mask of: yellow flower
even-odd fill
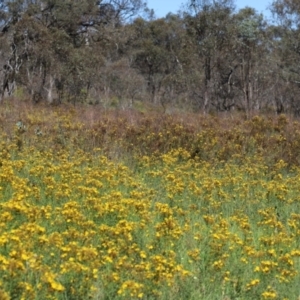
[[[51,281],[50,284],[51,288],[56,291],[60,291],[60,292],[65,290],[64,286],[57,282],[53,281]]]
[[[3,300],[10,300],[11,299],[8,293],[1,289],[0,290],[0,299]]]
[[[55,291],[63,291],[65,290],[64,286],[55,280],[56,278],[55,274],[49,271],[48,271],[44,273],[43,278],[44,282],[45,282],[49,283],[50,287]]]
[[[249,283],[246,285],[246,289],[249,290],[253,287],[258,285],[260,282],[260,280],[259,279],[255,279],[253,280]]]
[[[220,269],[224,266],[224,262],[221,260],[217,260],[219,261],[215,261],[212,265],[215,269]]]
[[[276,299],[277,297],[277,293],[269,287],[268,286],[268,290],[262,293],[261,295],[263,299]]]

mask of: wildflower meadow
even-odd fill
[[[273,118],[255,116],[247,120],[238,116],[166,115],[133,111],[104,111],[95,108],[47,107],[12,103],[1,104],[0,121],[0,300],[17,299],[206,299],[300,299],[300,123],[284,115]]]

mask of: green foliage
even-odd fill
[[[232,0],[201,1],[187,0],[186,5],[182,12],[177,14],[169,14],[163,18],[155,19],[152,12],[142,0],[65,1],[61,0],[32,1],[18,0],[16,1],[0,1],[0,100],[9,96],[19,97],[18,89],[22,88],[24,98],[31,98],[35,103],[45,100],[52,104],[61,104],[67,102],[97,104],[104,106],[118,98],[122,109],[133,106],[135,101],[148,102],[157,106],[156,110],[164,111],[182,109],[211,113],[241,111],[245,112],[248,119],[257,112],[284,113],[300,116],[299,87],[299,3],[295,0],[274,0],[271,4],[271,10],[277,22],[272,23],[250,6],[237,11]]]

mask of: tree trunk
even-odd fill
[[[203,113],[205,114],[207,113],[209,109],[210,99],[210,90],[211,72],[211,57],[208,55],[205,59],[205,85],[204,98]]]

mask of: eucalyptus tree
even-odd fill
[[[222,56],[227,50],[232,41],[230,36],[231,28],[231,20],[234,9],[234,4],[232,0],[219,0],[215,1],[205,0],[189,0],[187,3],[189,9],[185,15],[185,25],[187,29],[187,33],[193,42],[194,52],[194,74],[190,77],[191,89],[194,93],[194,97],[198,98],[198,106],[205,112],[210,110],[213,105],[221,110],[230,108],[233,104],[230,100],[233,96],[230,87],[232,68],[229,63],[225,63]],[[222,85],[227,84],[226,92]]]
[[[176,95],[180,94],[180,83],[182,80],[182,74],[181,51],[184,40],[184,33],[183,23],[179,16],[170,14],[164,18],[148,21],[141,18],[135,20],[131,26],[132,34],[130,41],[130,53],[127,53],[132,60],[132,67],[139,71],[144,77],[147,83],[147,90],[150,96],[151,101],[155,103],[159,103],[164,106],[169,99],[175,102]]]
[[[266,74],[264,70],[260,66],[266,61],[268,54],[268,45],[266,37],[267,24],[261,14],[257,14],[253,8],[247,7],[234,14],[235,32],[234,36],[235,42],[232,50],[236,58],[236,71],[234,74],[235,86],[242,94],[242,105],[248,116],[252,110],[259,110],[261,105],[261,97],[263,94],[261,90],[261,84],[263,79]]]
[[[287,111],[291,110],[295,115],[300,116],[300,103],[299,99],[300,95],[300,62],[299,64],[300,56],[300,3],[296,0],[274,0],[271,6],[271,10],[277,22],[276,51],[277,49],[278,59],[277,64],[279,67],[281,81],[280,85],[281,89],[277,92],[282,95],[281,99],[277,99],[280,103]]]
[[[26,87],[31,95],[38,95],[37,99],[41,97],[47,97],[50,102],[56,97],[65,93],[69,99],[75,100],[86,94],[93,84],[96,84],[99,67],[110,54],[111,46],[115,47],[115,34],[123,24],[147,6],[140,0],[86,0],[82,1],[46,0],[14,0],[14,1],[0,1],[0,21],[1,39],[6,43],[1,43],[2,73],[1,93],[3,96],[5,90],[12,92],[12,86],[16,84]]]

